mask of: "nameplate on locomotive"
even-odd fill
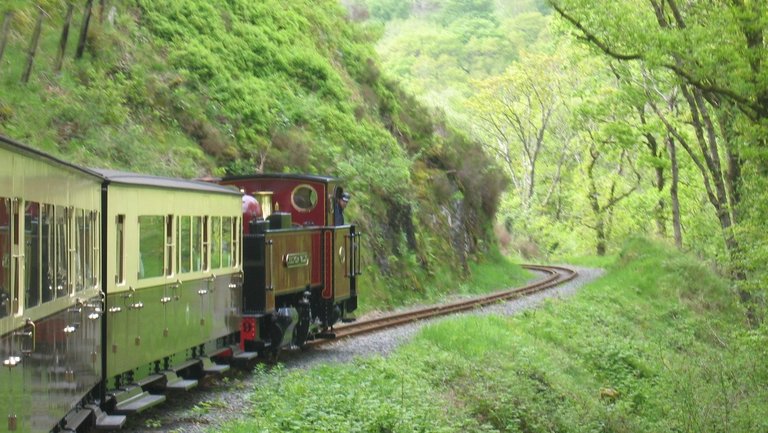
[[[309,255],[304,252],[299,253],[290,253],[285,255],[283,259],[284,266],[287,268],[303,267],[309,265]]]

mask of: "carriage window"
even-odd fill
[[[191,251],[192,259],[192,271],[197,272],[201,271],[203,266],[202,261],[202,217],[192,217],[192,224]]]
[[[125,215],[117,215],[116,220],[116,284],[120,285],[125,283]]]
[[[165,216],[139,216],[139,263],[138,278],[142,279],[163,276],[164,256]]]
[[[239,265],[241,261],[240,236],[242,231],[241,218],[234,218],[233,221],[233,262],[232,266],[235,267]]]
[[[234,262],[233,255],[233,218],[229,217],[224,217],[222,220],[222,267],[232,267]]]
[[[41,276],[42,302],[44,303],[55,299],[56,293],[56,263],[55,259],[56,255],[55,242],[56,238],[55,233],[55,206],[48,204],[44,204],[41,209],[40,222],[41,244]]]
[[[221,267],[222,260],[221,249],[222,240],[221,235],[221,217],[212,217],[212,236],[211,259],[211,269],[217,269]]]
[[[296,187],[292,192],[291,199],[293,205],[299,212],[309,212],[314,209],[318,201],[318,195],[315,189],[309,185],[303,184]]]
[[[28,202],[25,205],[25,211],[24,215],[25,223],[25,236],[24,249],[25,271],[24,279],[25,297],[25,307],[30,308],[39,305],[41,301],[40,282],[41,269],[40,264],[40,203]]]
[[[209,231],[210,223],[210,216],[204,216],[202,222],[202,266],[204,271],[210,270],[210,263],[209,259],[210,255],[210,235]]]
[[[179,270],[182,274],[191,271],[190,261],[191,255],[191,242],[190,238],[191,232],[191,217],[187,216],[181,216],[179,219],[178,240],[177,238],[179,253]]]
[[[69,264],[70,262],[69,252],[70,240],[70,210],[62,205],[55,208],[54,246],[55,266],[55,281],[56,297],[62,297],[67,295],[69,290],[70,276]]]
[[[174,230],[174,221],[175,217],[172,215],[168,215],[166,219],[166,229],[165,233],[166,239],[166,250],[165,261],[164,274],[169,276],[174,274],[174,259],[173,261],[175,243]]]
[[[100,238],[101,230],[99,213],[95,211],[88,212],[88,217],[90,230],[89,235],[91,246],[89,249],[90,259],[89,271],[87,275],[86,285],[90,288],[98,288],[100,278],[100,256],[99,252],[101,237]]]
[[[75,273],[75,290],[80,291],[84,290],[87,270],[89,266],[89,252],[90,246],[88,240],[88,233],[89,229],[87,226],[84,210],[80,209],[75,209],[75,225],[76,229],[75,246],[75,261],[74,265]]]
[[[76,291],[82,291],[88,288],[94,288],[97,284],[97,277],[98,273],[97,266],[96,251],[98,247],[98,233],[99,229],[97,221],[97,216],[96,212],[77,209],[75,211],[76,239],[76,252],[74,265],[76,281]]]
[[[0,198],[0,317],[4,317],[10,314],[11,306],[10,295],[11,297],[11,231],[12,227],[11,220],[11,210],[10,199],[4,198]]]

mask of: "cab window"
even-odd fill
[[[312,211],[318,203],[318,195],[315,189],[311,185],[303,184],[294,188],[291,197],[292,204],[297,211],[306,213]]]

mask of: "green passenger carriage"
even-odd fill
[[[119,388],[147,377],[174,368],[190,359],[199,358],[227,343],[226,338],[239,331],[241,263],[241,196],[238,190],[208,183],[174,179],[105,170],[97,170],[106,180],[106,195],[105,232],[112,241],[105,252],[107,308],[106,347],[109,353],[106,369],[110,387]]]
[[[0,370],[0,416],[8,418],[0,422],[0,431],[47,431],[100,382],[102,375],[101,330],[101,293],[103,285],[101,274],[101,178],[93,173],[61,161],[0,136],[0,358],[3,364]]]
[[[226,371],[227,363],[274,355],[284,346],[300,346],[312,338],[332,338],[334,323],[350,319],[357,306],[357,278],[360,273],[360,236],[354,225],[339,223],[339,200],[349,201],[339,179],[321,176],[265,174],[219,179],[220,184],[76,167],[0,135],[0,391],[0,432],[84,431],[93,426],[103,429],[120,429],[127,414],[139,412],[165,400],[165,390],[189,390],[201,375]]]

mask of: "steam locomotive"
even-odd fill
[[[0,135],[0,361],[0,414],[8,419],[0,424],[0,432],[75,431],[96,427],[106,429],[122,427],[126,416],[163,402],[168,391],[191,389],[201,375],[221,373],[236,362],[274,356],[285,346],[301,346],[310,339],[332,337],[334,324],[349,319],[357,307],[357,280],[360,273],[360,235],[352,224],[335,225],[348,196],[338,178],[282,174],[232,177],[208,181],[193,181],[77,167]]]

